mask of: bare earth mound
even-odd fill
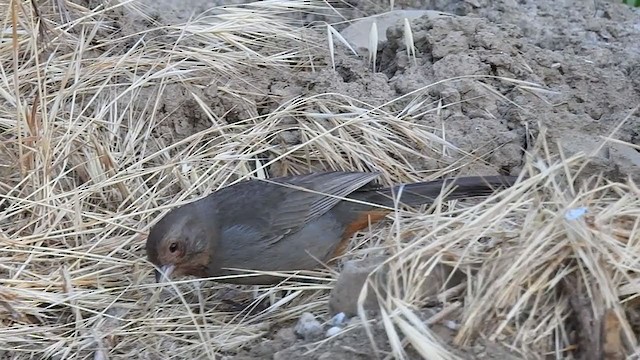
[[[608,1],[507,1],[395,1],[395,9],[431,10],[390,25],[376,46],[369,32],[348,32],[351,20],[389,11],[388,3],[372,1],[337,1],[332,9],[322,1],[225,2],[224,8],[207,1],[45,1],[23,2],[0,0],[0,14],[6,14],[0,45],[0,244],[0,359],[117,359],[121,358],[340,359],[399,358],[416,359],[624,358],[638,352],[640,271],[640,93],[640,11]],[[353,237],[348,253],[331,267],[284,276],[280,286],[245,287],[183,277],[164,287],[156,284],[144,249],[149,227],[170,209],[247,177],[270,177],[321,170],[378,171],[383,185],[465,175],[521,175],[517,185],[488,198],[437,203],[423,209],[398,209],[383,223]],[[354,284],[342,282],[352,265],[364,259],[375,264]],[[348,314],[340,322],[334,315],[342,310]],[[346,46],[362,43],[371,49]]]

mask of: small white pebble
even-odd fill
[[[330,328],[326,331],[326,337],[331,337],[341,332],[342,330],[341,328],[337,326],[334,326]]]
[[[454,321],[450,320],[446,320],[443,322],[445,326],[451,330],[458,330],[460,327],[460,325]]]
[[[330,323],[334,326],[342,326],[345,322],[346,318],[346,314],[343,312],[339,312],[333,317],[332,318]]]
[[[589,210],[585,207],[581,207],[577,208],[573,208],[568,210],[565,214],[565,218],[570,221],[579,219],[580,218],[585,215],[588,211]]]

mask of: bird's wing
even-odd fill
[[[235,191],[241,191],[245,194],[236,193],[235,206],[224,207],[234,210],[225,214],[227,226],[223,230],[225,236],[237,239],[251,234],[254,240],[258,238],[262,244],[272,244],[280,240],[288,234],[295,232],[309,222],[323,215],[345,197],[377,177],[377,173],[347,172],[324,172],[297,176],[293,176],[270,179],[262,183],[256,181],[248,182],[242,191],[239,186]]]

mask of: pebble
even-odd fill
[[[285,328],[283,328],[277,331],[275,338],[276,339],[286,344],[291,344],[295,342],[297,338],[293,328],[289,327]]]
[[[332,318],[330,323],[334,326],[338,327],[344,325],[345,321],[346,320],[347,320],[346,314],[343,312],[339,312]]]
[[[358,314],[358,299],[369,275],[378,265],[382,263],[383,259],[382,257],[370,259],[346,262],[333,288],[330,293],[329,306],[330,313],[338,313],[342,312],[349,316]],[[373,310],[378,309],[378,304],[376,295],[374,289],[369,286],[363,305],[365,310]],[[378,289],[379,291],[384,292],[384,289]],[[381,273],[385,274],[386,270]]]
[[[323,334],[323,328],[320,322],[316,320],[314,315],[308,312],[304,312],[301,316],[296,325],[294,330],[297,335],[307,341],[315,339],[319,337]]]
[[[453,330],[457,330],[460,328],[460,324],[459,324],[456,322],[451,320],[447,320],[443,322],[445,323],[444,324],[448,329]]]
[[[326,331],[326,337],[331,337],[335,335],[336,335],[342,331],[342,328],[337,326],[334,326],[330,328]]]

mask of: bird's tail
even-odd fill
[[[393,207],[397,204],[401,205],[416,206],[433,203],[442,193],[444,200],[450,200],[492,195],[495,191],[511,187],[516,181],[518,177],[510,176],[471,176],[469,177],[463,177],[406,184],[387,188],[371,190],[358,191],[349,196],[358,200],[386,207]]]

